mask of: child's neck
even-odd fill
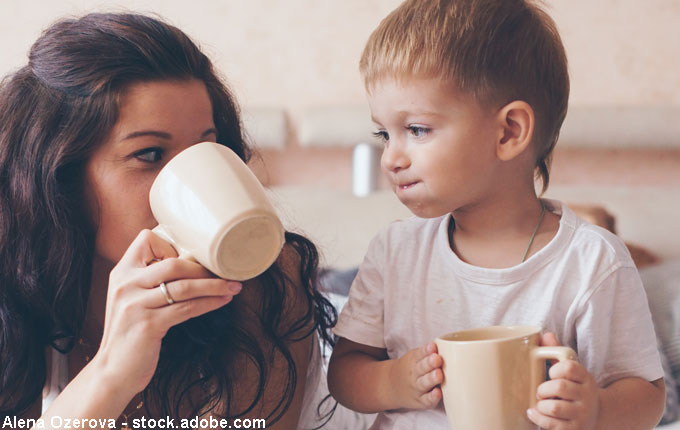
[[[542,217],[542,204],[534,195],[520,201],[499,201],[488,204],[482,204],[458,210],[453,213],[455,221],[455,229],[450,229],[450,246],[460,259],[472,265],[488,268],[506,268],[515,266],[521,263],[526,252],[525,260],[547,245],[557,232],[559,225],[559,217],[547,210]]]

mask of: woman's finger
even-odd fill
[[[145,229],[138,234],[126,251],[119,262],[119,265],[134,267],[144,267],[155,261],[164,260],[162,259],[177,257],[178,255],[172,245],[150,230]]]
[[[172,305],[165,306],[154,310],[154,320],[166,331],[170,328],[192,318],[196,317],[217,309],[227,304],[234,298],[231,294],[225,296],[205,297],[201,297],[176,303]]]
[[[210,272],[197,262],[180,258],[167,258],[163,260],[152,264],[137,271],[128,279],[128,283],[147,289],[158,287],[161,282],[170,282],[183,279],[192,279],[213,278],[217,279],[215,275]]]
[[[141,298],[143,306],[147,308],[158,308],[202,297],[215,297],[232,296],[238,294],[241,290],[241,283],[234,281],[228,281],[218,278],[211,278],[209,279],[185,279],[163,283],[165,290],[160,286],[146,290],[142,290],[143,297]]]

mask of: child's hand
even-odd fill
[[[549,373],[551,380],[541,383],[536,391],[538,400],[536,408],[529,409],[528,416],[531,421],[546,430],[561,429],[587,430],[595,428],[599,409],[598,385],[592,375],[577,361],[568,360],[559,362],[551,366]],[[543,336],[541,345],[558,346],[559,343],[553,333],[549,333]]]
[[[424,346],[411,350],[395,361],[391,376],[395,396],[400,400],[401,407],[413,409],[427,409],[435,407],[440,401],[442,397],[441,388],[437,386],[443,381],[443,374],[441,368],[443,362],[441,357],[437,353],[436,343],[431,342]]]

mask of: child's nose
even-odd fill
[[[382,168],[387,171],[394,172],[410,167],[410,159],[401,144],[395,141],[391,141],[388,145],[385,146],[381,159]]]

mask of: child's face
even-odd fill
[[[451,84],[435,79],[413,79],[401,80],[385,79],[376,83],[368,94],[368,100],[378,134],[385,144],[381,162],[381,166],[399,199],[416,215],[422,217],[435,217],[477,204],[492,190],[494,170],[498,162],[495,142],[502,137],[502,127],[499,127],[496,111],[482,106],[471,98],[463,95]]]

